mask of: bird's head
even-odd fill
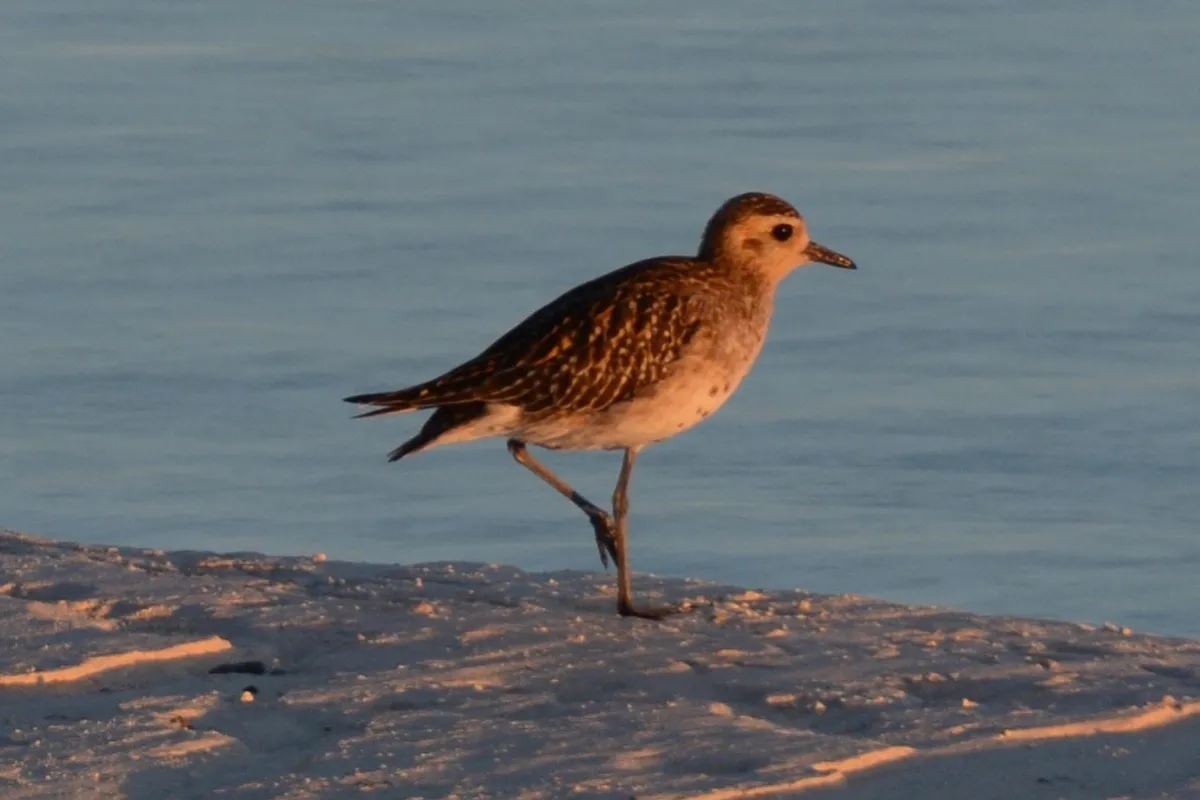
[[[793,270],[808,263],[819,262],[846,269],[857,269],[852,260],[811,240],[804,218],[787,202],[773,195],[762,193],[745,193],[732,198],[724,203],[710,219],[705,229],[698,256],[702,260],[734,267],[749,267],[775,283]]]

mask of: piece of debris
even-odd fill
[[[261,675],[267,672],[266,665],[261,661],[254,660],[248,661],[227,663],[214,666],[209,671],[210,674],[250,674]]]

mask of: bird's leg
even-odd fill
[[[633,604],[631,572],[628,556],[628,486],[638,448],[627,448],[624,453],[621,469],[612,499],[616,528],[616,551],[614,557],[617,566],[618,588],[618,610],[621,615],[657,620],[678,610],[674,608],[637,608]]]
[[[610,557],[614,563],[618,563],[616,528],[612,515],[589,501],[560,478],[555,475],[530,454],[524,442],[511,438],[507,444],[510,453],[516,461],[524,466],[570,500],[588,516],[594,530],[597,545],[602,563],[607,569]]]

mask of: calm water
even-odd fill
[[[0,22],[0,525],[64,538],[123,544],[304,553],[383,561],[493,560],[534,568],[595,568],[599,562],[584,518],[509,459],[500,441],[448,448],[387,468],[382,455],[420,425],[416,417],[350,423],[342,395],[417,382],[474,353],[531,309],[574,283],[649,254],[693,251],[706,216],[727,196],[750,188],[779,192],[805,211],[818,240],[857,259],[860,272],[807,268],[784,284],[770,343],[755,373],[715,420],[644,455],[633,485],[634,566],[760,586],[793,586],[1200,634],[1200,255],[1200,8],[1194,3],[1027,3],[875,2],[695,3],[677,14],[635,3],[423,4],[284,2],[169,3],[5,0]],[[598,501],[611,492],[616,456],[550,455],[547,460]]]

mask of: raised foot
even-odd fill
[[[617,562],[616,535],[615,522],[609,513],[599,508],[595,508],[587,514],[593,528],[601,562],[606,570],[609,566],[611,557],[612,564]]]
[[[668,606],[641,608],[618,602],[618,611],[621,616],[638,618],[659,621],[670,615],[682,613],[690,609],[678,606]]]

